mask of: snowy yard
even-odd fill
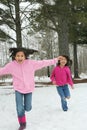
[[[72,98],[68,100],[68,102],[69,109],[67,112],[63,112],[61,108],[60,99],[59,95],[57,94],[56,87],[54,86],[42,87],[35,88],[35,90],[33,94],[33,100],[32,105],[33,107],[31,112],[27,113],[26,112],[27,118],[27,129],[25,130],[87,130],[87,122],[86,124],[87,118],[87,83],[82,83],[84,84],[74,84],[75,88],[73,91],[70,87],[71,97]],[[5,87],[0,87],[0,130],[17,130],[19,126],[17,119],[15,103],[15,98],[14,91],[12,88],[12,86],[3,86]]]

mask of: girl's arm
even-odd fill
[[[1,68],[0,69],[0,77],[1,75],[10,74],[10,72],[11,66],[9,62],[8,64]]]
[[[37,70],[38,70],[44,67],[52,65],[57,63],[58,59],[56,57],[55,59],[47,60],[35,61],[34,60],[34,64],[32,65],[34,65],[34,69]]]
[[[73,82],[71,72],[69,68],[67,68],[67,79],[69,84],[72,88],[73,89],[74,89],[73,84]]]
[[[58,57],[53,59],[47,60],[34,61],[34,66],[35,70],[41,69],[41,68],[52,65],[56,64],[61,57],[61,56]]]
[[[56,85],[55,74],[55,68],[54,68],[51,74],[50,78],[53,84]]]

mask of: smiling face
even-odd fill
[[[63,56],[60,60],[60,66],[62,66],[62,67],[66,65],[67,63],[67,59],[64,57]]]
[[[25,59],[26,59],[25,56],[24,52],[20,51],[21,52],[17,52],[15,58],[16,61],[21,64],[21,62],[22,64]]]

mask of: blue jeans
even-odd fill
[[[15,95],[16,105],[17,114],[20,118],[21,117],[25,115],[25,111],[30,111],[32,108],[32,93],[30,93],[24,94],[17,91],[15,91]]]
[[[69,110],[68,109],[66,98],[69,98],[70,96],[70,92],[68,86],[69,85],[65,85],[63,86],[59,86],[55,87],[57,88],[58,95],[59,93],[61,100],[61,105],[63,110],[65,111]]]

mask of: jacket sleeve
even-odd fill
[[[1,68],[0,69],[0,77],[2,75],[11,74],[11,70],[10,72],[11,68],[11,64],[9,62],[7,65]]]
[[[57,58],[53,58],[55,59],[47,60],[35,61],[34,62],[34,69],[37,70],[38,70],[44,67],[52,65],[57,63],[58,59],[57,61]]]
[[[71,87],[73,86],[73,82],[71,72],[68,66],[67,71],[67,78],[68,82]]]
[[[55,75],[55,68],[54,68],[51,74],[50,78],[52,82],[56,84]]]

